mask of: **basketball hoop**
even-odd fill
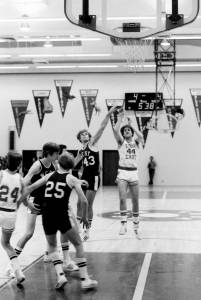
[[[150,52],[151,47],[153,40],[154,39],[141,39],[125,38],[110,37],[111,41],[114,46],[113,49],[114,53],[116,49],[116,52],[123,58],[121,59],[126,59],[126,65],[131,71],[136,72],[144,69],[144,66],[146,58]]]

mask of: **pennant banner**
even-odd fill
[[[84,110],[87,123],[88,127],[90,126],[90,122],[91,122],[92,115],[96,101],[97,96],[98,92],[98,90],[96,89],[88,89],[86,90],[80,90],[80,93]]]
[[[73,81],[74,80],[54,80],[57,92],[59,102],[62,115],[63,118],[64,116],[68,101],[70,98],[70,93]]]
[[[49,98],[51,90],[33,90],[33,95],[35,102],[37,112],[40,126],[41,128],[44,118],[44,116],[46,112],[46,107],[45,102],[46,104],[48,100],[49,102]]]
[[[198,124],[199,128],[200,127],[201,121],[201,88],[193,88],[191,89],[190,90],[190,91],[193,102],[194,107],[197,120]]]
[[[108,111],[112,108],[110,107],[117,106],[119,108],[121,108],[123,106],[124,100],[122,99],[106,99],[106,103]],[[117,123],[118,117],[118,110],[114,111],[110,116],[110,119],[112,127],[113,129],[116,123]]]
[[[29,100],[11,100],[11,104],[15,121],[17,133],[18,133],[18,137],[20,137],[21,132],[25,116],[27,112],[27,108],[28,106]]]

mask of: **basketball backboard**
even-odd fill
[[[72,23],[81,27],[107,35],[119,38],[144,38],[162,33],[193,22],[197,17],[199,10],[199,0],[138,0],[64,0],[64,12],[68,20]]]

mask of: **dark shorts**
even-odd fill
[[[42,222],[45,234],[48,235],[56,234],[58,230],[59,231],[62,233],[65,233],[72,228],[72,226],[69,217],[68,210],[57,211],[53,210],[42,211]]]
[[[89,186],[87,188],[83,186],[83,190],[88,190],[97,191],[100,186],[100,175],[89,175],[91,176],[87,175],[83,175],[81,179],[86,180],[88,182]]]

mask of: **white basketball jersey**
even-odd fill
[[[138,154],[139,150],[135,140],[134,137],[131,142],[127,142],[125,139],[123,143],[119,148],[118,150],[119,152],[119,166],[129,168],[137,168],[138,162]]]
[[[1,171],[2,177],[2,179],[0,183],[0,208],[16,210],[17,206],[17,201],[18,201],[21,194],[22,185],[21,182],[20,178],[21,178],[20,174],[17,173],[13,174],[9,173],[9,171],[7,170],[3,170]]]

